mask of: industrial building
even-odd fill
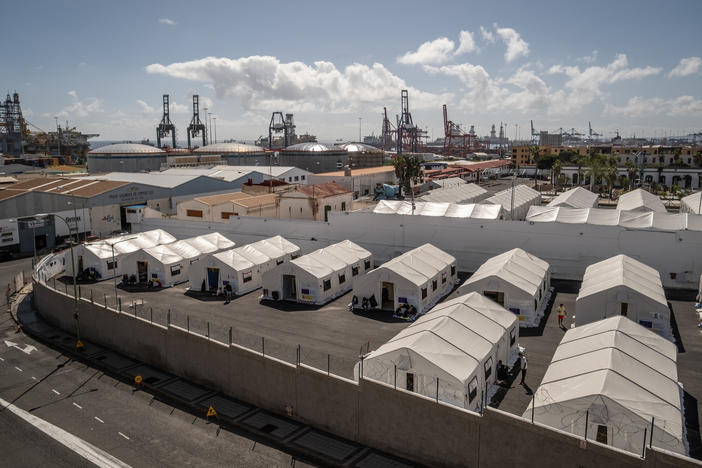
[[[224,164],[236,166],[266,166],[270,164],[269,158],[273,158],[273,153],[264,151],[264,148],[254,145],[235,142],[225,142],[223,143],[213,143],[194,149],[192,153],[198,156],[208,155],[215,156],[220,156]]]
[[[643,446],[650,445],[680,454],[686,455],[682,393],[678,379],[676,346],[625,317],[618,316],[598,321],[568,330],[561,341],[541,382],[523,416],[545,425],[640,455]]]
[[[348,166],[354,169],[372,167],[383,166],[385,161],[385,152],[381,149],[377,148],[373,146],[361,143],[352,143],[354,142],[337,145],[348,152]]]
[[[292,166],[305,169],[306,171],[314,173],[320,173],[343,169],[348,163],[348,152],[341,147],[319,143],[307,142],[309,143],[300,143],[292,145],[278,151],[278,157],[277,164],[283,166]]]
[[[328,221],[329,212],[350,210],[353,199],[352,192],[335,182],[302,186],[295,190],[278,194],[278,217],[282,219],[305,219],[317,221]]]
[[[152,146],[142,144],[130,143],[120,143],[99,147],[88,152],[87,159],[87,168],[89,173],[106,172],[127,172],[156,171],[161,169],[161,167],[167,163],[167,152],[159,148]]]
[[[372,167],[360,169],[355,169],[347,167],[340,171],[336,171],[313,174],[309,176],[310,183],[315,184],[335,182],[352,192],[354,199],[359,197],[373,195],[378,184],[388,184],[393,185],[397,183],[397,179],[393,166],[383,166],[379,167]]]

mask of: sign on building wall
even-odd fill
[[[80,208],[82,209],[60,211],[55,213],[65,219],[65,222],[58,218],[56,218],[54,223],[55,227],[56,236],[67,236],[69,232],[66,222],[70,225],[71,232],[75,232],[82,233],[91,231],[90,212],[90,208]]]
[[[0,248],[5,247],[19,243],[19,235],[18,224],[16,219],[4,219],[0,221]]]
[[[155,193],[153,189],[138,187],[140,186],[129,186],[116,193],[112,193],[108,195],[109,200],[115,203],[121,204],[129,202],[141,202],[153,198]]]

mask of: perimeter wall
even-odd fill
[[[164,326],[101,306],[83,298],[79,300],[80,333],[85,339],[120,352],[133,358],[278,414],[292,413],[294,419],[364,445],[372,447],[431,466],[495,467],[514,466],[564,467],[698,467],[702,465],[694,460],[654,449],[648,449],[644,458],[539,425],[517,416],[489,408],[482,415],[464,410],[409,392],[369,380],[351,381],[302,365],[292,365],[239,346],[215,341],[172,325]],[[76,323],[73,317],[73,297],[35,280],[34,289],[34,304],[47,321],[69,333],[75,333]]]

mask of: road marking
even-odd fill
[[[99,422],[105,424],[103,423],[105,422],[98,417],[96,416],[93,418]]]
[[[53,391],[56,395],[60,395],[60,392],[56,391],[58,390],[52,389],[52,393]]]
[[[33,380],[37,380],[37,378],[33,376],[31,377]]]
[[[82,406],[81,406],[78,404],[74,402],[73,401],[73,405],[80,409],[83,409]]]
[[[20,368],[16,366],[15,365],[15,369],[20,372],[22,372],[24,371]]]
[[[4,362],[4,358],[0,357],[0,361]]]
[[[121,432],[118,432],[118,434],[127,440],[130,440],[130,438]]]
[[[9,347],[13,347],[19,350],[28,355],[31,354],[32,351],[36,351],[37,348],[33,346],[28,344],[24,345],[24,348],[20,348],[18,344],[10,341],[8,340],[4,340],[5,345],[9,348]]]
[[[66,447],[90,462],[100,467],[111,468],[129,468],[129,465],[114,457],[103,450],[50,423],[31,414],[0,398],[0,405],[43,432]]]

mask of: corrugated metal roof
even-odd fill
[[[339,184],[335,182],[330,182],[328,183],[304,186],[299,187],[297,191],[305,194],[309,197],[316,198],[321,198],[343,194],[352,192],[350,191]]]
[[[121,154],[125,155],[130,154],[167,154],[164,150],[152,146],[132,143],[119,143],[105,146],[91,150],[88,154],[102,155],[103,154]]]

